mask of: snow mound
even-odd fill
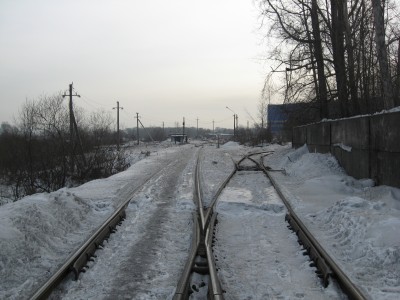
[[[355,196],[353,197],[346,197],[342,200],[336,202],[334,205],[311,216],[314,222],[318,223],[320,228],[329,238],[327,241],[330,247],[328,249],[337,257],[341,257],[342,260],[351,264],[351,269],[346,271],[353,273],[353,278],[364,286],[370,286],[372,282],[379,280],[385,281],[384,285],[388,288],[397,288],[400,284],[400,271],[399,267],[400,261],[400,236],[397,231],[400,226],[400,220],[394,217],[388,216],[384,219],[381,218],[382,214],[387,214],[387,205],[381,201],[371,201]],[[371,295],[379,295],[380,290],[374,290],[371,286]]]
[[[55,269],[61,257],[68,257],[64,245],[78,245],[80,240],[89,233],[81,225],[83,220],[87,219],[93,212],[107,210],[106,206],[102,208],[78,197],[65,189],[60,190],[49,194],[39,194],[27,197],[19,201],[4,205],[0,211],[0,266],[13,266],[12,268],[0,267],[0,273],[3,288],[0,294],[0,298],[4,299],[18,291],[20,295],[27,296],[22,294],[40,281],[44,281]],[[21,283],[16,285],[15,281]],[[11,289],[6,288],[13,285]]]
[[[299,148],[299,153],[294,152],[295,155],[288,159],[283,166],[287,174],[291,176],[295,176],[298,178],[312,178],[322,176],[326,174],[344,174],[344,172],[335,158],[331,154],[309,153],[303,149]]]

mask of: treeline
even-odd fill
[[[179,123],[176,127],[151,127],[139,128],[139,137],[140,141],[147,142],[155,141],[159,142],[164,141],[169,138],[170,134],[180,134],[184,133],[191,139],[201,138],[205,138],[212,134],[213,134],[213,130],[204,128],[197,128],[192,126],[183,128]],[[124,140],[137,140],[137,128],[126,128],[121,134],[121,138]],[[221,133],[227,133],[232,134],[234,129],[230,129],[217,127],[214,132]]]
[[[261,13],[263,27],[268,29],[268,37],[274,38],[277,42],[267,57],[275,62],[268,79],[278,74],[284,84],[277,88],[283,97],[285,103],[308,102],[307,112],[303,111],[296,117],[317,120],[325,118],[346,117],[389,109],[400,105],[400,49],[399,11],[394,1],[370,0],[354,0],[350,1],[340,0],[256,0]],[[267,79],[263,92],[266,97],[270,91]]]
[[[5,123],[1,124],[0,143],[0,176],[3,182],[12,186],[15,200],[27,195],[39,192],[50,192],[63,187],[85,182],[92,179],[108,176],[129,167],[124,151],[115,151],[115,133],[110,129],[113,123],[110,115],[105,112],[99,112],[88,115],[81,110],[75,110],[74,114],[77,126],[72,137],[69,111],[64,102],[62,94],[52,96],[45,96],[36,101],[27,101],[21,109],[15,126]]]

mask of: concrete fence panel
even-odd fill
[[[394,152],[400,153],[400,111],[395,113],[391,113],[376,115],[370,117],[371,139],[371,150],[381,151]]]
[[[292,143],[293,147],[297,148],[302,146],[307,143],[307,127],[305,126],[299,126],[301,127],[297,127],[293,128]]]
[[[310,152],[317,152],[324,153],[331,152],[348,174],[358,179],[365,178],[373,178],[377,184],[382,184],[400,187],[400,112],[395,112],[370,116],[316,123],[299,127],[293,129],[293,147],[298,147],[304,145],[304,137]]]
[[[315,152],[326,153],[330,152],[330,142],[331,138],[330,133],[330,126],[331,126],[330,122],[323,122],[319,123],[312,124],[307,126],[307,144],[310,152]]]
[[[355,118],[347,119],[336,121],[331,121],[331,145],[342,144],[346,146],[358,149],[369,149],[369,117],[362,117],[360,118]]]

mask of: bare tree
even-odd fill
[[[400,73],[399,18],[398,8],[392,0],[357,0],[353,1],[335,0],[258,0],[263,23],[268,25],[268,36],[274,36],[278,42],[268,55],[268,59],[275,63],[271,72],[277,74],[283,74],[281,89],[285,103],[303,102],[318,103],[321,118],[328,117],[343,117],[368,112],[374,112],[384,108],[391,108],[400,96]],[[397,89],[392,89],[395,81]]]
[[[42,96],[36,101],[27,101],[21,110],[17,129],[10,133],[6,131],[0,135],[0,175],[15,188],[15,198],[19,198],[25,195],[40,192],[49,192],[71,184],[83,182],[93,178],[108,176],[125,168],[129,165],[123,151],[119,153],[114,149],[111,128],[111,114],[98,112],[88,119],[83,111],[77,114],[77,126],[82,135],[82,150],[86,151],[83,155],[89,160],[90,164],[84,164],[77,162],[72,174],[69,165],[70,154],[69,127],[69,113],[68,109],[63,101],[61,93],[51,96]]]
[[[384,15],[382,1],[380,0],[372,0],[372,5],[374,17],[375,34],[375,38],[377,53],[381,76],[383,91],[383,100],[385,109],[389,109],[394,106],[393,95],[393,89],[389,70],[388,59],[385,41],[385,36]]]

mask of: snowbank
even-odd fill
[[[320,240],[327,251],[338,260],[340,264],[356,283],[369,293],[373,299],[398,299],[400,291],[400,236],[397,231],[400,226],[400,189],[386,186],[374,186],[374,182],[370,179],[357,180],[347,175],[342,169],[334,157],[329,154],[309,153],[308,149],[304,146],[296,150],[283,148],[265,159],[268,164],[285,170],[280,173],[274,172],[272,176],[276,179],[295,200],[294,207],[305,223],[311,226],[313,234]]]

